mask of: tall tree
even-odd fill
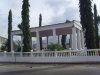
[[[42,15],[40,13],[39,18],[39,27],[43,26],[42,25]],[[40,48],[42,51],[42,37],[40,37]]]
[[[99,48],[99,41],[98,28],[98,19],[97,12],[97,8],[95,4],[94,5],[94,20],[95,28],[95,32],[96,36],[95,34],[96,44],[96,48]]]
[[[62,35],[61,43],[64,49],[66,49],[66,35]]]
[[[66,35],[62,35],[61,43],[64,49],[65,48],[66,50]],[[72,21],[66,20],[66,23],[68,23]]]
[[[10,40],[11,36],[12,26],[12,11],[10,9],[8,17],[8,45],[7,43],[8,47],[8,52],[11,52],[11,38]]]
[[[80,13],[80,17],[83,30],[85,34],[85,39],[86,47],[89,49],[94,49],[95,47],[95,33],[93,32],[95,32],[93,20],[93,15],[91,6],[92,0],[79,0]]]
[[[22,16],[22,20],[21,24],[18,25],[18,27],[22,30],[24,38],[23,39],[23,52],[27,52],[31,50],[31,43],[30,45],[31,37],[30,29],[29,20],[30,22],[29,17],[29,6],[30,8],[29,0],[23,0],[22,10],[21,14]]]
[[[97,18],[98,22],[98,26],[100,23],[100,16],[98,14]]]
[[[1,46],[1,50],[4,51],[8,51],[8,46],[9,42],[8,44],[8,38]],[[18,47],[17,42],[15,41],[13,41],[13,47],[15,51]]]

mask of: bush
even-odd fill
[[[65,49],[60,45],[58,44],[51,44],[46,47],[52,51],[55,51],[55,49],[58,51]]]
[[[1,46],[1,50],[3,51],[7,51],[8,49],[8,40],[6,40]],[[18,46],[14,40],[13,43],[13,47],[15,51],[18,47]]]

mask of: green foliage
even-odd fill
[[[18,28],[22,30],[24,38],[23,39],[23,52],[29,52],[31,49],[31,43],[30,45],[31,37],[30,29],[29,20],[30,22],[29,17],[29,6],[30,8],[29,0],[23,0],[22,10],[21,15],[22,16],[22,20],[21,24],[18,25]]]
[[[58,51],[65,49],[60,45],[58,44],[51,44],[46,47],[52,51],[55,51],[55,49]]]
[[[98,26],[100,23],[100,16],[98,14],[97,18],[98,22]]]
[[[92,8],[91,9],[92,0],[84,0],[86,1],[82,0],[79,0],[80,13],[80,17],[83,31],[84,31],[85,35],[85,39],[86,47],[89,49],[95,49],[95,27],[94,29],[95,25],[94,27],[93,17]]]
[[[98,22],[97,9],[95,3],[94,5],[94,18],[95,30],[95,34],[96,44],[96,48],[99,48],[99,41],[98,28]]]
[[[9,42],[5,41],[6,42],[1,45],[1,50],[3,51],[7,51],[8,50],[7,45],[8,47],[8,43]]]
[[[42,15],[40,13],[39,18],[39,27],[43,26],[42,25]]]
[[[99,37],[99,44],[100,42],[100,35]]]
[[[8,52],[12,51],[11,50],[11,38],[10,40],[11,35],[12,25],[12,11],[10,9],[8,17]]]
[[[62,35],[61,43],[64,49],[66,49],[66,35]]]
[[[8,40],[6,40],[1,46],[1,50],[4,51],[8,51]],[[14,40],[13,42],[13,46],[14,50],[16,50],[18,46]]]
[[[22,25],[20,24],[18,24],[18,27],[21,31],[22,29]]]
[[[70,23],[71,21],[70,20],[66,20],[66,23]]]
[[[100,35],[99,37],[99,49],[100,47]]]
[[[39,18],[39,27],[43,26],[42,25],[42,15],[40,13]],[[42,50],[42,37],[40,37],[40,50]]]

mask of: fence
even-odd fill
[[[100,62],[100,49],[90,49],[88,50],[72,50],[58,51],[47,51],[33,52],[11,52],[13,53],[6,52],[8,53],[4,52],[1,52],[0,55],[0,62],[24,62],[39,63],[72,63],[72,62],[74,63],[79,62],[77,63],[82,62]]]

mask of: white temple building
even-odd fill
[[[80,23],[81,22],[75,21],[71,21],[73,22],[66,23],[62,23],[50,25],[39,27],[30,28],[31,33],[31,37],[36,37],[37,41],[37,51],[26,52],[22,52],[23,50],[22,45],[23,47],[23,43],[21,43],[21,52],[14,52],[13,45],[13,36],[21,36],[21,40],[23,40],[23,35],[21,30],[16,30],[11,32],[11,52],[1,52],[0,55],[0,62],[18,62],[23,63],[21,62],[28,63],[87,63],[100,62],[100,49],[85,49],[84,38],[84,32],[82,31],[82,27]],[[43,51],[45,50],[40,51],[40,37],[46,37],[48,38],[49,36],[53,36],[53,42],[54,44],[58,43],[59,45],[59,40],[57,40],[57,39],[59,35],[70,35],[70,48],[69,50],[65,49],[67,50],[55,51],[57,50],[53,51]]]
[[[76,21],[71,21],[73,22],[66,23],[62,23],[50,25],[42,26],[43,27],[38,27],[30,28],[31,36],[32,37],[36,37],[37,41],[37,51],[40,51],[40,42],[39,38],[42,37],[46,37],[53,36],[53,42],[54,44],[58,43],[57,39],[56,38],[57,35],[59,39],[59,35],[65,35],[69,34],[70,36],[70,46],[71,50],[81,50],[85,49],[84,40],[84,34],[82,30],[82,24],[81,26],[80,22]],[[11,49],[13,52],[13,37],[14,35],[21,36],[21,40],[23,40],[23,35],[21,30],[14,30],[16,31],[12,31],[11,34]],[[23,50],[22,45],[23,45],[21,42],[21,50]]]

